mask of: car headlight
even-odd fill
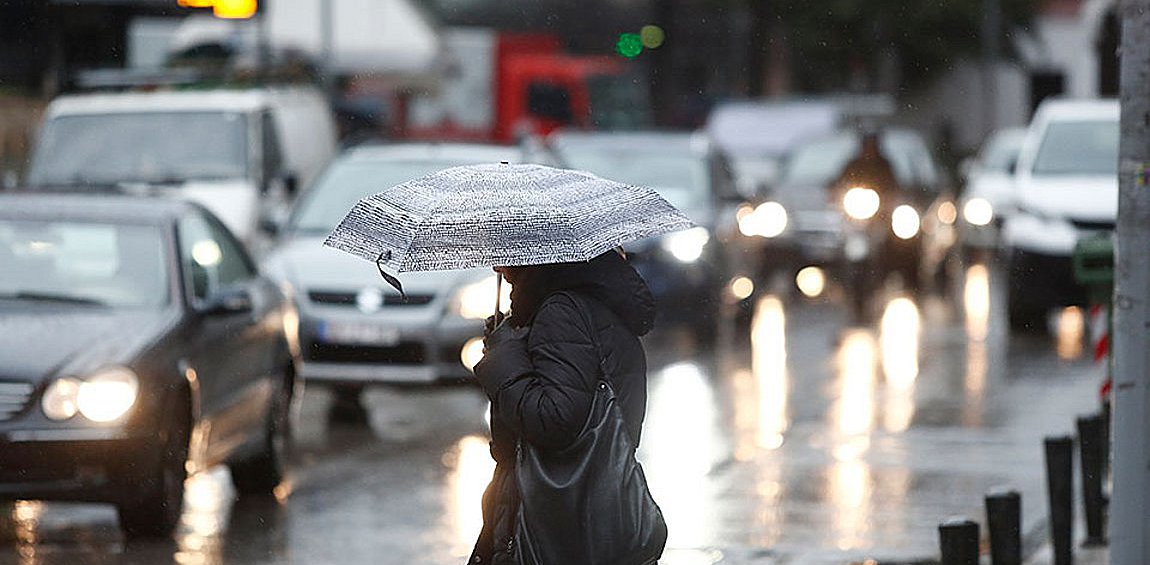
[[[918,234],[921,224],[920,217],[917,211],[912,207],[908,205],[899,205],[893,212],[891,218],[891,224],[892,230],[896,236],[902,239],[910,239]]]
[[[785,207],[779,203],[774,201],[761,204],[750,213],[742,216],[739,221],[739,229],[742,234],[748,236],[758,235],[768,238],[773,238],[783,234],[789,221]]]
[[[865,220],[871,218],[878,212],[880,205],[880,198],[878,193],[871,189],[863,187],[852,187],[844,194],[843,201],[844,211],[852,218],[858,220]]]
[[[58,379],[49,386],[42,397],[41,406],[46,416],[55,420],[66,420],[79,413],[93,422],[112,422],[124,416],[137,400],[139,384],[137,375],[128,368],[117,367],[104,370],[85,378],[66,378]]]
[[[994,215],[993,208],[989,201],[982,198],[973,198],[966,202],[963,208],[963,217],[969,223],[976,226],[987,226],[993,219]]]
[[[701,227],[697,227],[671,234],[663,239],[662,245],[665,250],[682,263],[692,263],[698,260],[702,255],[705,247],[710,239],[710,235],[706,229]]]
[[[472,319],[484,319],[495,314],[497,289],[497,275],[492,275],[480,280],[463,286],[456,293],[453,299],[452,306],[455,313],[463,318]],[[504,283],[499,290],[499,304],[501,309],[506,310],[510,305],[511,285]]]
[[[54,420],[65,420],[74,416],[78,411],[78,395],[81,381],[69,378],[61,378],[51,383],[45,391],[41,399],[41,409],[47,417]]]

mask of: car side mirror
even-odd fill
[[[281,223],[274,218],[265,215],[259,219],[259,227],[260,231],[271,237],[277,237],[281,230]]]
[[[253,302],[250,292],[245,288],[230,288],[221,290],[210,298],[203,309],[204,314],[211,316],[212,315],[235,314],[251,312],[253,308]]]

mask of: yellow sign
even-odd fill
[[[182,7],[197,8],[212,8],[215,16],[220,18],[229,19],[247,19],[254,16],[258,7],[258,0],[177,0],[177,4]]]

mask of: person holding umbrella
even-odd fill
[[[485,330],[485,355],[475,368],[476,378],[491,401],[491,454],[497,465],[483,499],[484,524],[468,562],[475,564],[556,565],[649,565],[658,562],[667,539],[667,527],[635,457],[646,407],[646,358],[639,337],[651,330],[656,306],[645,282],[626,260],[621,243],[693,226],[689,220],[651,189],[609,181],[584,172],[529,165],[455,167],[402,184],[358,202],[324,244],[376,262],[384,279],[403,292],[395,272],[489,266],[512,285],[510,316],[503,320],[498,305]]]

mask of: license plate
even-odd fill
[[[400,341],[400,333],[398,329],[390,326],[378,324],[351,322],[325,322],[320,324],[318,334],[320,340],[328,343],[385,346],[394,346]]]

